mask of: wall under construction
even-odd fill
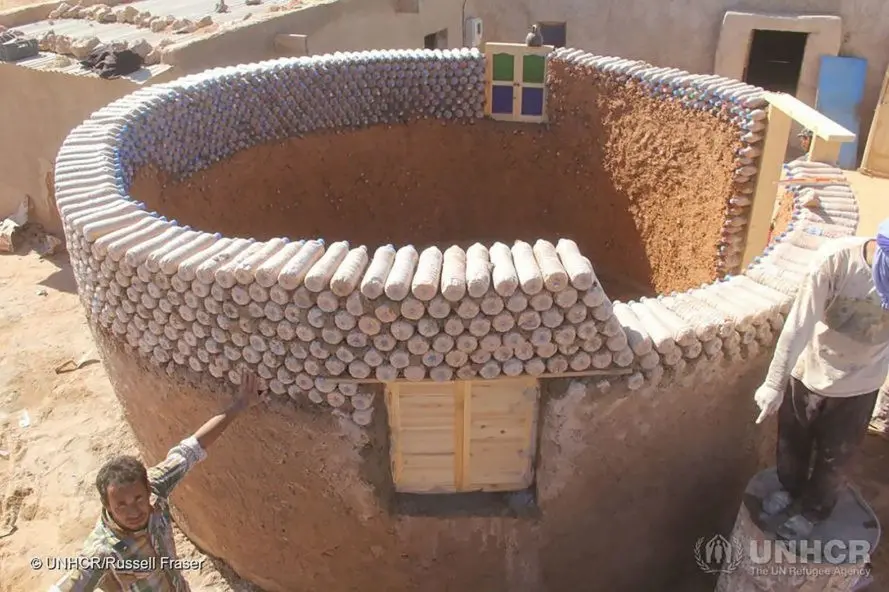
[[[789,230],[740,275],[715,279],[738,266],[764,129],[762,90],[733,81],[567,50],[552,53],[547,62],[548,127],[490,122],[483,117],[488,75],[485,57],[473,50],[374,52],[282,60],[216,70],[134,93],[96,113],[64,141],[56,169],[56,193],[81,297],[114,386],[149,462],[220,406],[247,363],[281,398],[233,426],[173,500],[181,526],[198,544],[268,590],[351,589],[373,579],[378,589],[589,590],[655,589],[694,572],[694,540],[730,526],[744,485],[762,457],[763,428],[755,426],[752,396],[804,268],[820,243],[854,233],[858,218],[854,198],[840,171],[818,163],[792,163],[790,177],[833,177],[837,184],[805,190]],[[433,179],[423,166],[431,165],[466,180]],[[633,299],[640,283],[649,296]]]

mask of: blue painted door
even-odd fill
[[[861,116],[861,103],[864,95],[867,61],[861,58],[851,57],[821,56],[817,92],[816,110],[856,134],[856,140],[842,145],[839,157],[839,168],[850,170],[857,168],[858,158],[858,136],[860,132]]]

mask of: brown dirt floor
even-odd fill
[[[447,125],[435,120],[363,129],[345,134],[319,134],[251,148],[179,182],[147,168],[137,172],[131,196],[169,217],[203,230],[267,239],[275,236],[316,237],[366,245],[372,249],[381,244],[443,245],[501,241],[572,238],[592,261],[615,299],[685,289],[712,281],[725,204],[730,192],[736,131],[714,117],[642,95],[638,89],[599,78],[579,78],[557,66],[551,88],[549,125],[506,124],[489,121]]]

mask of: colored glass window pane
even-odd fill
[[[522,103],[521,114],[529,116],[543,116],[543,111],[544,88],[525,87],[522,90]]]
[[[491,97],[491,110],[492,114],[511,114],[513,111],[513,87],[504,85],[493,85]]]
[[[501,53],[493,55],[493,80],[498,81],[507,81],[512,82],[514,79],[515,64],[513,55]]]
[[[523,57],[523,82],[530,83],[544,83],[545,73],[545,57],[538,55],[527,55]]]

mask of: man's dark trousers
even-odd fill
[[[859,447],[865,434],[876,402],[878,391],[850,397],[823,397],[812,392],[798,379],[790,378],[778,414],[777,466],[779,480],[794,500],[800,500],[803,516],[814,522],[827,518],[835,507],[839,493],[845,484],[845,469]]]

